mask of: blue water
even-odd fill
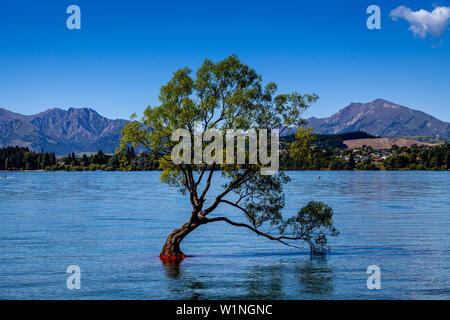
[[[334,208],[335,224],[342,234],[331,241],[332,252],[324,258],[310,258],[308,250],[293,249],[257,236],[249,231],[219,222],[201,226],[186,238],[182,245],[183,252],[194,256],[184,260],[180,265],[163,265],[157,256],[166,237],[172,230],[187,221],[190,211],[188,198],[159,181],[159,172],[17,172],[0,181],[0,298],[5,299],[450,299],[450,172],[289,172],[293,179],[286,188],[286,215],[293,214],[309,200],[321,200]],[[381,270],[381,290],[368,290],[366,269],[369,265],[378,265]],[[81,270],[81,289],[69,290],[66,286],[68,265],[78,265]],[[223,205],[216,213],[243,222],[239,211]]]

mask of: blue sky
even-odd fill
[[[421,9],[432,11],[434,6],[450,6],[450,2],[420,1],[252,1],[91,1],[19,1],[3,0],[0,9],[0,106],[19,113],[33,114],[51,107],[91,107],[108,118],[128,118],[134,112],[141,113],[147,105],[156,105],[160,86],[168,81],[174,71],[184,66],[196,69],[206,57],[217,61],[233,53],[263,76],[264,81],[276,81],[281,92],[296,91],[303,93],[318,93],[320,100],[307,112],[306,116],[328,117],[351,102],[366,102],[381,98],[426,112],[450,123],[450,30],[439,37],[434,36],[423,39],[408,30],[410,23],[404,19],[393,21],[389,14],[394,8],[403,5],[414,11]],[[66,7],[76,3],[81,9],[81,30],[68,30],[66,26]],[[381,9],[381,30],[369,30],[366,26],[366,7],[376,3]]]

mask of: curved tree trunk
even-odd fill
[[[200,225],[196,223],[188,222],[182,226],[174,230],[167,238],[159,257],[162,259],[173,260],[181,260],[186,257],[183,253],[180,248],[180,244],[183,239],[192,231]]]

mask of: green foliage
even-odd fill
[[[93,154],[88,157],[85,153],[81,158],[77,158],[73,153],[63,158],[55,165],[46,167],[46,170],[53,171],[63,170],[68,171],[112,171],[123,170],[127,171],[136,170],[142,171],[147,170],[158,170],[158,162],[153,161],[153,159],[146,154],[136,155],[133,147],[130,147],[122,153],[117,155],[110,155],[104,154],[100,149],[97,154]]]
[[[360,162],[356,164],[355,169],[358,170],[370,170],[368,171],[380,170],[380,168],[374,163],[364,163]]]
[[[45,153],[42,151],[38,153],[30,151],[28,147],[11,147],[6,147],[0,148],[0,170],[36,170],[43,169],[48,166],[56,165],[56,158],[54,153]]]
[[[446,170],[450,169],[450,144],[443,144],[435,146],[421,146],[413,145],[411,148],[394,146],[392,149],[384,150],[374,150],[373,148],[365,146],[351,152],[347,150],[342,150],[337,148],[319,149],[315,143],[318,140],[311,140],[305,139],[304,142],[303,150],[307,150],[309,146],[309,151],[305,151],[303,156],[298,155],[291,152],[282,152],[280,160],[280,167],[284,170],[376,170],[384,169],[389,170]],[[386,157],[382,161],[378,158],[382,156]]]
[[[265,222],[269,222],[271,226],[279,225],[283,220],[281,213],[281,209],[285,206],[285,197],[283,191],[283,185],[290,181],[290,178],[282,172],[280,172],[275,175],[270,176],[266,175],[252,174],[246,181],[246,182],[233,190],[242,200],[241,205],[245,210],[249,222],[251,222],[254,227],[261,227]],[[227,187],[239,180],[240,176],[244,173],[239,172],[234,174],[233,175],[233,179],[225,186]]]
[[[120,147],[116,151],[124,170],[128,170],[134,163],[127,155],[127,151],[130,146],[144,150],[148,157],[158,162],[161,170],[161,181],[176,187],[182,192],[189,194],[192,208],[189,226],[195,226],[216,221],[224,221],[233,225],[247,228],[267,238],[285,243],[284,240],[311,240],[301,237],[294,239],[285,235],[275,236],[262,232],[259,228],[266,224],[277,226],[281,234],[291,224],[298,224],[299,221],[290,220],[284,221],[280,211],[285,205],[283,187],[290,179],[281,172],[271,176],[260,175],[261,164],[250,164],[248,160],[249,154],[246,149],[246,164],[193,164],[192,153],[190,163],[174,164],[171,160],[171,151],[178,142],[171,141],[171,134],[178,129],[186,129],[193,141],[194,135],[209,129],[217,129],[224,139],[227,130],[271,129],[278,128],[281,132],[287,128],[302,126],[305,122],[300,115],[319,98],[315,95],[302,95],[296,92],[284,94],[277,94],[277,85],[271,82],[263,86],[262,77],[233,55],[217,63],[206,59],[193,77],[191,70],[186,67],[175,72],[169,82],[161,87],[159,98],[160,105],[149,106],[139,121],[134,114],[132,120],[123,127]],[[310,145],[314,138],[310,129],[302,129],[297,132],[295,141],[289,141],[287,154],[302,161],[310,161]],[[241,211],[251,224],[243,224],[234,222],[225,217],[207,218],[220,204],[227,204]],[[224,191],[214,198],[209,208],[204,206],[214,172],[220,172],[228,181],[223,187]],[[312,240],[319,246],[325,241],[320,236]],[[204,176],[206,180],[203,190],[198,190]],[[234,192],[238,200],[226,198]],[[310,211],[311,215],[323,213],[316,210]],[[201,122],[201,128],[195,128],[195,122]],[[226,148],[216,151],[221,152],[226,156]],[[206,146],[202,144],[202,155]],[[313,227],[324,227],[318,224]]]
[[[412,158],[407,155],[401,154],[403,155],[394,155],[388,158],[384,161],[384,166],[385,166],[387,170],[397,170],[402,168],[406,168],[410,165]]]
[[[155,107],[149,106],[144,112],[143,118],[139,121],[133,116],[131,122],[125,125],[122,131],[121,144],[116,153],[121,154],[131,145],[135,147],[141,147],[157,161],[170,161],[170,152],[177,143],[170,140],[172,132],[177,129],[187,129],[192,135],[195,121],[201,122],[204,130],[215,128],[224,134],[227,129],[248,129],[277,128],[304,123],[300,116],[309,105],[317,100],[317,95],[301,95],[295,92],[288,94],[276,94],[277,87],[273,82],[263,86],[261,77],[252,69],[241,63],[235,55],[216,63],[206,59],[193,78],[190,68],[184,68],[175,72],[172,78],[167,84],[162,86],[159,97],[160,105]],[[222,170],[227,171],[236,169],[236,167],[223,165]],[[164,166],[164,170],[175,170],[175,175],[180,168]],[[126,167],[126,161],[122,164]]]
[[[292,142],[288,144],[288,152],[289,156],[296,159],[307,163],[311,163],[311,147],[313,142],[316,138],[313,132],[312,128],[299,128],[295,134],[295,138]]]
[[[300,238],[306,241],[309,245],[312,253],[322,254],[329,250],[328,241],[329,236],[336,237],[339,233],[333,225],[333,209],[321,202],[311,201],[298,212],[297,216],[289,218],[281,227],[284,233],[288,228],[290,234],[294,237]]]
[[[417,146],[415,145],[410,148],[402,147],[403,148],[396,147],[391,150],[391,156],[384,160],[383,164],[387,170],[446,170],[450,169],[450,144],[446,143],[432,147],[424,146]]]

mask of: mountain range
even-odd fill
[[[352,103],[335,114],[327,118],[317,118],[313,117],[308,119],[308,125],[312,127],[317,133],[330,134],[335,134],[356,131],[362,131],[376,136],[392,138],[401,137],[415,136],[436,137],[445,139],[450,138],[450,123],[444,122],[421,111],[415,110],[381,99],[378,99],[368,103]]]
[[[39,150],[43,149],[49,152],[54,152],[58,155],[66,155],[72,152],[96,152],[101,149],[104,153],[114,153],[115,148],[118,144],[121,129],[127,121],[125,120],[111,120],[101,116],[95,110],[88,108],[71,108],[64,110],[57,108],[49,109],[43,112],[33,115],[27,116],[16,113],[0,108],[0,146],[26,146],[33,150]]]
[[[55,108],[33,115],[23,115],[0,108],[0,146],[26,146],[33,150],[39,150],[43,149],[48,152],[54,152],[58,155],[66,155],[72,152],[96,152],[100,150],[106,153],[114,153],[115,149],[119,143],[120,131],[127,121],[119,119],[115,120],[108,119],[98,114],[95,110],[88,108],[70,108],[66,110]],[[317,133],[334,134],[356,131],[364,131],[375,136],[392,138],[412,136],[438,137],[446,139],[450,138],[450,124],[439,120],[425,113],[392,103],[381,98],[368,103],[352,103],[329,118],[317,118],[313,117],[308,119],[309,124]]]

